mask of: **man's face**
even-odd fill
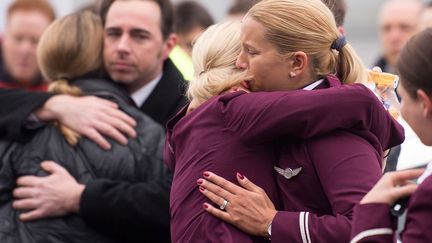
[[[30,84],[31,81],[39,75],[39,72],[36,55],[36,50],[38,42],[45,29],[50,25],[50,19],[41,12],[30,10],[16,10],[9,16],[2,44],[3,59],[7,70],[13,79],[24,84]]]
[[[157,3],[150,1],[137,1],[115,1],[110,8],[107,14],[105,27],[104,42],[104,61],[105,67],[112,79],[117,82],[124,83],[131,93],[142,87],[162,73],[163,63],[169,53],[170,50],[163,38],[161,30],[161,12]]]
[[[381,11],[379,23],[379,31],[385,58],[389,64],[393,67],[395,66],[398,57],[401,50],[406,43],[418,30],[420,9],[421,11],[421,5],[412,1],[394,1],[396,2],[389,3]]]

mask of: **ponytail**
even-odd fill
[[[361,59],[359,57],[350,44],[346,44],[343,48],[340,49],[337,60],[337,71],[336,69],[337,77],[344,83],[364,83],[368,82],[367,74],[367,70]]]
[[[65,94],[73,96],[79,96],[83,95],[83,92],[78,87],[69,85],[69,82],[65,79],[63,78],[50,84],[47,91],[56,94]],[[77,133],[71,129],[61,123],[56,121],[55,123],[54,121],[54,126],[58,128],[61,132],[62,133],[66,140],[70,145],[75,146],[78,142],[81,136]]]

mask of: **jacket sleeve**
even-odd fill
[[[30,92],[16,89],[0,89],[0,137],[15,140],[24,140],[29,131],[25,126],[30,114],[42,106],[53,94],[42,92]]]
[[[390,213],[390,209],[389,205],[380,203],[373,203],[369,204],[363,204],[355,206],[354,210],[351,233],[351,243],[363,243],[368,242],[373,243],[390,243],[394,242],[394,220]]]
[[[80,212],[85,222],[93,228],[101,232],[118,237],[121,239],[147,239],[151,242],[170,242],[169,225],[169,190],[172,176],[168,175],[159,180],[155,179],[147,183],[135,183],[112,181],[101,179],[94,180],[88,183],[82,195],[80,205]],[[167,169],[166,173],[169,173]]]
[[[429,176],[418,188],[411,198],[408,207],[407,217],[406,222],[405,229],[402,233],[401,237],[403,243],[421,243],[432,242],[432,233],[431,229],[432,219],[432,176]]]
[[[228,127],[236,131],[238,135],[243,137],[245,141],[253,141],[260,142],[272,141],[278,137],[289,135],[304,139],[328,133],[337,129],[344,129],[353,128],[361,130],[369,130],[379,139],[384,149],[400,144],[404,138],[403,129],[389,114],[384,108],[382,104],[369,89],[360,84],[355,84],[331,88],[310,91],[300,90],[280,92],[265,92],[244,94],[230,100],[229,96],[221,97],[221,102],[226,104],[221,107]],[[383,132],[382,127],[386,127],[388,129]]]
[[[310,212],[278,212],[272,224],[272,242],[300,242],[304,243],[317,242],[325,242],[344,243],[349,242],[351,229],[352,210],[354,207],[381,177],[381,163],[379,154],[376,151],[366,140],[356,135],[346,132],[339,131],[319,138],[309,140],[305,145],[311,162],[320,181],[319,190],[323,190],[327,198],[332,210],[332,214],[325,213],[317,214]]]

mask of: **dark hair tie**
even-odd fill
[[[333,43],[332,42],[331,49],[339,51],[347,44],[346,37],[343,35],[339,36]]]

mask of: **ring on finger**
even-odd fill
[[[221,206],[220,207],[221,210],[225,210],[229,202],[225,199],[224,200]]]

